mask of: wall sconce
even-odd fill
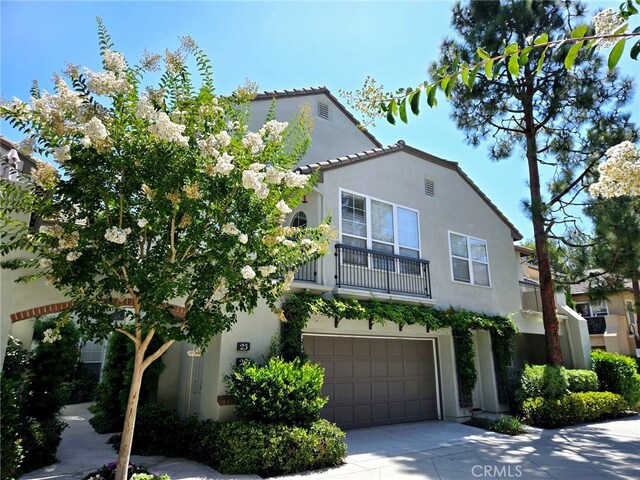
[[[302,201],[303,205],[304,204],[308,203],[307,197],[308,196],[304,195]]]

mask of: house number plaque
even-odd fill
[[[237,342],[237,351],[249,351],[250,349],[250,342]]]

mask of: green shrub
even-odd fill
[[[599,386],[597,374],[591,370],[571,369],[565,369],[565,373],[568,383],[569,390],[574,393],[581,392],[592,392],[599,391]]]
[[[157,475],[150,473],[146,467],[129,463],[127,477],[131,480],[170,480],[169,475]],[[95,471],[84,477],[84,480],[114,480],[117,464],[116,460],[106,465],[104,465]]]
[[[559,399],[566,395],[568,391],[568,383],[564,368],[550,365],[525,365],[520,381],[520,387],[516,394],[517,400],[521,403],[528,398],[542,397],[548,399]]]
[[[18,477],[24,456],[22,441],[20,438],[20,431],[19,427],[21,422],[17,390],[19,384],[17,381],[2,375],[0,379],[0,470],[2,476],[8,480],[12,480]]]
[[[97,433],[112,433],[121,431],[124,423],[124,417],[132,376],[134,353],[134,345],[126,336],[120,333],[115,333],[110,336],[101,380],[95,390],[95,404],[91,410],[95,415],[88,421]],[[161,359],[154,361],[146,370],[143,377],[139,400],[139,407],[156,400],[159,377],[164,367]],[[156,334],[153,339],[146,353],[146,357],[156,351],[163,342]]]
[[[56,453],[62,438],[62,433],[69,425],[55,417],[49,419],[41,420],[29,419],[25,432],[22,437],[24,439],[22,444],[25,452],[25,457],[22,469],[25,473],[57,462]]]
[[[625,399],[629,408],[634,409],[640,407],[640,375],[637,373],[635,360],[630,357],[618,354],[598,350],[594,350],[591,355],[592,361],[592,368],[597,374],[601,391],[613,392],[622,395]]]
[[[550,428],[557,428],[570,425],[618,417],[623,413],[626,407],[626,401],[622,396],[608,392],[583,392],[570,394],[558,400],[544,399],[540,397],[525,400],[522,406],[522,412],[526,423],[539,427]]]
[[[512,416],[507,415],[503,415],[491,422],[488,429],[495,432],[515,436],[524,433],[523,427],[519,419]]]
[[[265,424],[248,421],[237,421],[221,424],[216,448],[220,460],[217,468],[220,472],[229,474],[254,473],[263,476],[272,476],[328,467],[341,464],[346,456],[346,446],[344,442],[344,434],[339,428],[325,420],[318,420],[307,428],[274,424]]]
[[[264,366],[246,363],[235,369],[231,375],[225,377],[228,387],[228,393],[233,396],[236,404],[236,411],[240,418],[268,423],[282,423],[290,425],[303,425],[311,423],[319,418],[320,411],[328,399],[320,396],[323,380],[324,369],[319,365],[297,360],[289,362],[274,356]]]

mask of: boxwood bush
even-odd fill
[[[345,435],[338,427],[322,419],[312,423],[308,428],[278,424],[266,424],[258,422],[242,420],[221,424],[216,449],[219,456],[219,462],[214,468],[225,474],[246,474],[253,473],[263,476],[280,475],[328,467],[341,464],[346,455]]]
[[[557,399],[561,398],[567,394],[569,385],[564,368],[550,365],[525,365],[520,380],[520,386],[516,394],[517,401],[521,403],[529,398],[542,397],[548,399]]]
[[[231,375],[224,377],[228,387],[227,392],[234,398],[237,415],[242,419],[267,423],[281,423],[289,425],[307,425],[319,419],[320,411],[328,399],[320,395],[323,382],[324,369],[319,365],[299,360],[289,362],[274,356],[264,365],[245,363],[234,370]]]
[[[625,399],[629,408],[636,409],[640,406],[640,376],[637,372],[635,359],[622,355],[599,350],[594,350],[591,355],[592,361],[592,367],[598,377],[599,381],[600,390],[616,393],[622,395]]]
[[[624,413],[626,406],[626,400],[620,395],[609,392],[583,392],[579,393],[571,393],[560,399],[546,399],[538,397],[525,400],[522,406],[522,412],[526,423],[535,426],[546,428],[557,428],[574,424],[595,421],[619,417]]]
[[[594,392],[599,390],[598,376],[594,371],[577,369],[565,369],[564,372],[567,378],[569,390],[574,393],[581,392]]]

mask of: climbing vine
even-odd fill
[[[472,394],[477,378],[472,330],[485,330],[491,332],[495,368],[502,400],[506,383],[508,367],[511,362],[513,338],[518,329],[512,319],[498,315],[488,315],[455,308],[440,309],[422,306],[371,301],[361,301],[353,298],[339,299],[335,298],[327,299],[307,293],[290,295],[284,303],[283,308],[287,321],[283,325],[281,340],[281,352],[284,359],[306,358],[302,342],[302,332],[313,314],[334,318],[338,323],[341,319],[358,320],[366,320],[373,324],[395,323],[401,328],[406,325],[418,325],[425,326],[427,331],[434,331],[444,328],[451,328],[454,340],[457,372],[460,389],[460,407],[471,407]]]

